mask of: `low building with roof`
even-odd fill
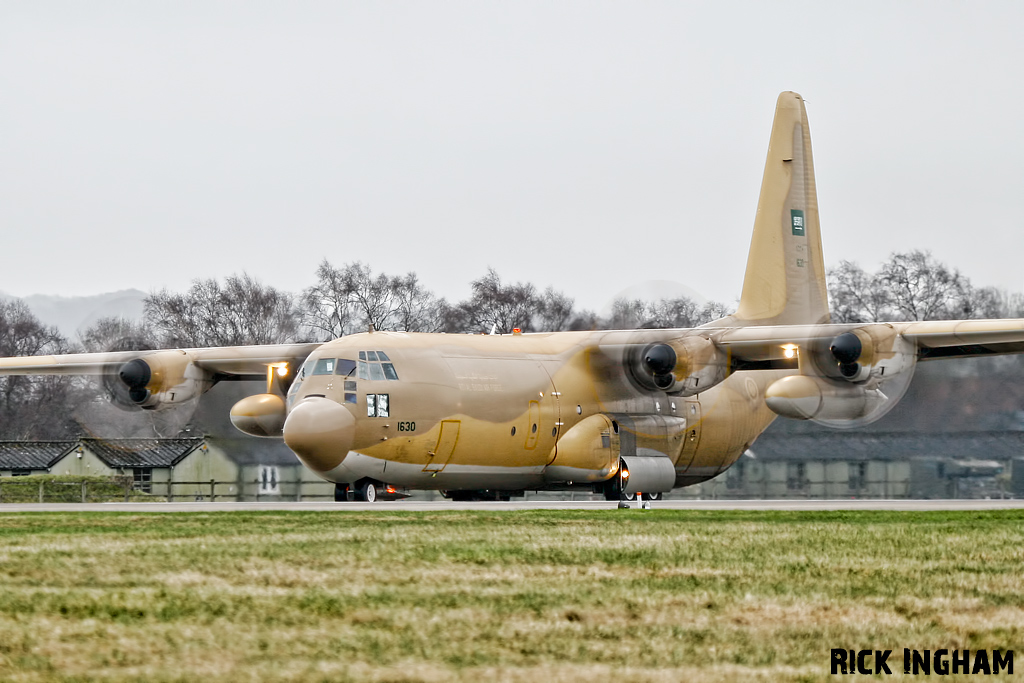
[[[26,455],[10,462],[19,466],[19,473],[47,473],[56,475],[131,476],[137,490],[172,499],[195,499],[258,500],[262,498],[292,500],[333,498],[334,486],[318,477],[302,465],[280,439],[193,437],[168,439],[140,438],[82,438],[76,441],[58,442],[9,442],[9,452],[37,453],[31,462]],[[42,466],[27,471],[29,462]]]
[[[736,464],[721,476],[702,485],[696,495],[709,497],[772,498],[800,497],[821,498],[936,498],[1024,496],[1024,432],[1008,430],[940,433],[900,432],[867,432],[765,433]]]
[[[78,448],[78,441],[0,441],[0,476],[24,476],[50,473],[53,466]]]

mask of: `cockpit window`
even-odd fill
[[[397,371],[387,355],[382,351],[361,351],[359,354],[361,360],[359,362],[359,376],[362,379],[381,380],[399,380]]]
[[[330,358],[323,358],[318,360],[313,370],[313,375],[326,375],[333,374],[337,360],[336,359]]]
[[[368,364],[370,375],[370,380],[384,380],[385,376],[379,363],[374,362]]]
[[[335,375],[346,376],[351,376],[355,374],[356,366],[356,362],[351,360],[343,359],[338,359],[335,371]]]

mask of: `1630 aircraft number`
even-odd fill
[[[414,432],[416,429],[416,422],[398,422],[397,427],[399,432]]]

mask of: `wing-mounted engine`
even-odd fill
[[[875,421],[892,409],[909,387],[917,359],[917,347],[888,325],[872,325],[849,330],[832,337],[812,341],[799,350],[800,374],[782,378],[768,387],[766,401],[768,407],[781,416],[794,419],[812,420],[831,427],[851,428]]]
[[[692,335],[673,340],[633,347],[628,355],[628,364],[634,379],[645,389],[663,391],[675,396],[691,396],[721,383],[729,375],[729,364],[727,354],[707,337]]]
[[[117,377],[127,390],[124,396],[129,404],[150,410],[157,410],[185,403],[198,397],[213,386],[214,379],[211,373],[196,366],[186,352],[178,350],[168,350],[147,353],[125,363],[117,369]]]

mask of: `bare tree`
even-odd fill
[[[611,314],[608,320],[600,326],[609,329],[636,329],[641,327],[648,317],[648,303],[641,299],[631,299],[621,298],[615,300],[612,304]]]
[[[71,378],[61,376],[0,376],[0,437],[11,439],[52,439],[76,435],[77,430],[68,410]],[[42,325],[22,301],[0,301],[0,356],[25,356],[59,354],[69,352],[68,343],[55,327]]]
[[[928,252],[918,250],[892,254],[875,274],[868,273],[852,262],[844,261],[827,273],[833,322],[868,322],[1012,317],[1015,309],[1009,294],[990,288],[974,288],[968,279],[957,271],[935,260]]]
[[[884,320],[889,308],[888,296],[887,292],[876,276],[865,272],[859,265],[845,260],[827,272],[828,289],[832,305],[831,317],[833,322],[871,322]]]
[[[349,289],[349,283],[343,270],[337,269],[325,259],[319,266],[316,272],[316,284],[302,292],[300,305],[303,325],[320,341],[325,341],[353,333],[358,322],[358,316]]]
[[[969,283],[958,271],[938,262],[927,252],[917,250],[909,252],[893,254],[878,273],[878,280],[888,295],[887,303],[898,320],[934,320],[958,317],[958,309],[962,308],[966,299]]]
[[[367,265],[357,262],[337,268],[324,259],[317,270],[317,283],[303,292],[300,305],[303,325],[317,338],[326,340],[370,329],[427,332],[437,331],[443,328],[445,303],[422,286],[413,272],[401,277],[394,277],[383,274],[375,275]]]
[[[161,343],[170,346],[197,347],[284,343],[296,340],[298,328],[298,316],[291,294],[261,284],[247,274],[228,276],[222,286],[216,279],[196,280],[187,292],[180,294],[163,290],[152,294],[145,299],[146,321],[161,338]]]
[[[374,276],[369,267],[357,262],[346,267],[343,273],[350,298],[359,314],[366,329],[383,330],[392,329],[392,319],[400,306],[397,295],[398,281],[384,274]]]
[[[393,316],[394,329],[411,332],[436,332],[442,330],[444,323],[443,311],[448,307],[444,299],[439,299],[421,285],[413,272],[403,277],[393,279],[394,296],[397,306]]]
[[[698,325],[703,325],[728,316],[734,313],[734,309],[723,303],[715,301],[708,301],[701,309],[697,321]]]
[[[486,275],[472,282],[472,293],[470,299],[460,305],[463,311],[463,320],[467,323],[469,328],[460,331],[488,332],[493,329],[499,333],[510,333],[516,328],[526,331],[532,331],[534,317],[542,305],[532,284],[522,283],[507,284],[502,282],[497,273],[489,268]]]
[[[601,325],[610,329],[627,329],[646,328],[651,329],[694,328],[725,316],[731,312],[724,304],[712,301],[700,306],[690,298],[681,296],[650,301],[639,299],[618,299],[613,302],[611,317]]]
[[[156,333],[144,322],[121,317],[106,317],[98,320],[90,327],[79,333],[80,342],[87,352],[150,350],[157,348],[158,342]]]
[[[573,318],[574,310],[574,300],[549,286],[539,298],[539,307],[537,311],[535,328],[539,331],[561,331],[567,329]]]

